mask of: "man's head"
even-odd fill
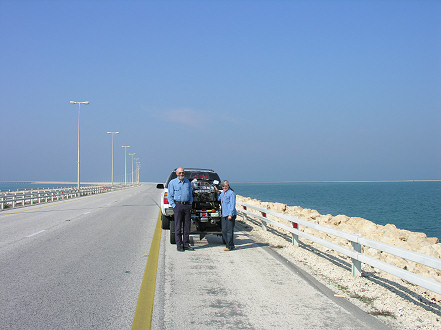
[[[225,180],[222,182],[222,187],[224,191],[228,191],[230,187],[229,185],[229,181]]]
[[[182,181],[184,178],[184,170],[183,168],[179,168],[176,170],[176,174],[178,178]]]

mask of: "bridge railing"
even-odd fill
[[[131,186],[119,185],[97,185],[93,186],[87,186],[78,188],[76,187],[69,187],[50,189],[27,190],[14,192],[0,192],[0,210],[3,210],[7,208],[14,208],[20,206],[24,206],[50,202],[83,196],[97,194],[127,188]]]
[[[242,206],[242,210],[237,210],[243,215],[256,218],[262,221],[262,225],[263,229],[267,230],[267,223],[292,233],[292,244],[299,246],[299,237],[301,237],[352,258],[352,275],[357,276],[362,276],[362,263],[366,264],[386,272],[402,279],[430,290],[441,295],[441,283],[423,276],[395,266],[366,255],[362,253],[362,247],[364,246],[388,253],[406,260],[415,262],[429,267],[441,271],[441,259],[436,258],[366,238],[359,234],[353,234],[344,232],[304,220],[297,217],[280,213],[241,202],[237,202],[238,205]],[[350,242],[352,250],[338,244],[299,230],[299,226],[303,226],[308,228],[344,239]],[[271,215],[277,218],[285,220],[291,223],[291,227],[273,220],[268,219],[267,215]]]

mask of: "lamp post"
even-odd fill
[[[107,134],[111,134],[112,136],[112,167],[111,182],[112,187],[114,184],[114,136],[115,134],[119,134],[119,132],[107,132]]]
[[[81,102],[75,101],[70,101],[70,104],[77,104],[79,105],[78,118],[78,151],[77,170],[77,188],[80,189],[80,105],[83,104],[87,105],[91,102],[87,101],[83,101]]]
[[[140,173],[141,164],[140,162],[136,162],[137,168],[137,182],[139,185],[139,178],[140,174],[139,171]]]
[[[139,182],[138,177],[138,166],[139,162],[138,162],[140,158],[134,158],[136,167],[135,174],[135,181],[138,185]]]
[[[132,153],[130,154],[129,152],[129,156],[131,156],[132,160],[132,170],[131,174],[132,184],[132,186],[134,182],[133,181],[133,158],[134,160],[133,156],[137,154],[136,153]]]
[[[122,146],[120,147],[125,148],[125,185],[127,185],[127,177],[126,162],[126,154],[127,148],[129,148],[132,146]]]

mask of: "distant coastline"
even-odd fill
[[[398,182],[396,183],[403,182],[441,182],[441,179],[429,179],[427,180],[352,180],[344,181],[346,180],[326,181],[255,181],[251,182],[239,181],[231,181],[231,183],[242,183],[246,184],[251,183],[263,184],[270,183],[268,184],[277,183],[393,183]]]
[[[21,185],[40,185],[44,184],[55,185],[75,185],[78,183],[75,181],[0,181],[0,185],[14,184]],[[109,182],[89,182],[83,181],[82,180],[81,185],[106,185],[111,183]]]
[[[61,181],[24,181],[33,184],[77,184],[77,182]],[[81,184],[94,185],[103,185],[110,184],[110,182],[81,182]]]

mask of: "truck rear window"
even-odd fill
[[[185,171],[184,176],[191,181],[195,179],[200,180],[204,180],[211,181],[218,180],[220,183],[220,179],[217,173],[213,172],[193,171]],[[176,173],[172,172],[169,177],[166,183],[166,187],[168,187],[168,183],[172,180],[177,177]]]

